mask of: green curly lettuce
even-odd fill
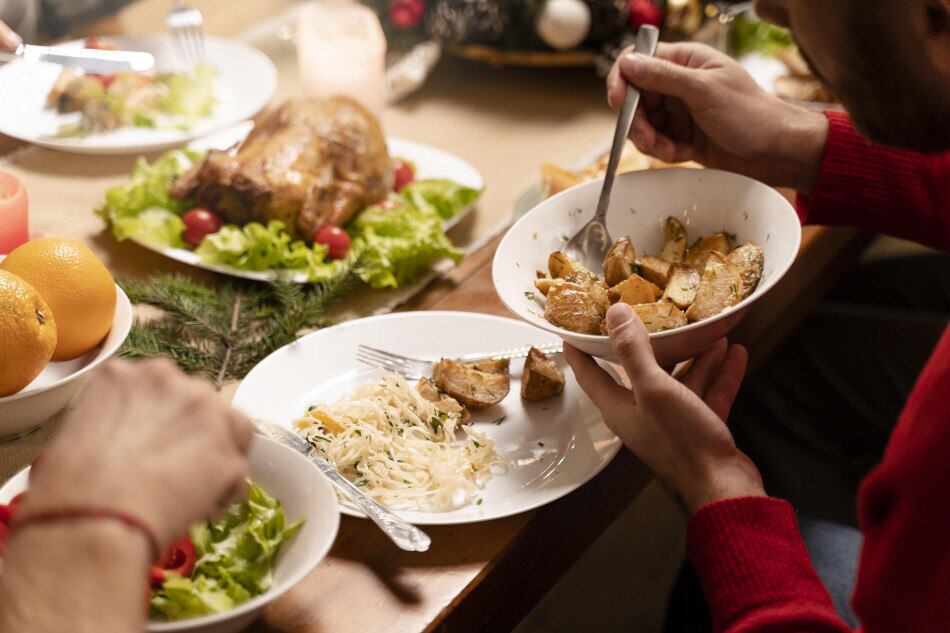
[[[161,587],[153,591],[151,602],[152,615],[171,620],[178,620],[225,612],[268,590],[273,584],[272,574],[276,557],[282,546],[300,530],[305,520],[301,518],[289,525],[279,502],[254,484],[250,484],[247,500],[232,507],[223,518],[194,526],[189,533],[196,547],[197,561],[190,579],[171,573]]]
[[[192,207],[192,201],[174,198],[170,193],[171,186],[177,177],[202,159],[205,153],[185,149],[168,151],[151,164],[141,156],[136,162],[128,183],[110,188],[106,192],[104,202],[95,210],[98,215],[111,223],[117,218],[125,218],[134,217],[149,209],[160,208],[179,216]],[[120,240],[125,238],[116,235]]]
[[[214,94],[214,78],[216,73],[215,68],[207,64],[198,64],[191,73],[170,73],[158,75],[157,81],[164,86],[164,90],[157,99],[157,109],[161,112],[179,117],[177,126],[187,130],[196,120],[211,115],[215,101]]]
[[[482,191],[461,185],[452,181],[442,179],[417,180],[405,186],[398,196],[407,203],[421,209],[435,213],[444,220],[448,220],[471,206],[480,195]]]
[[[740,15],[734,20],[730,36],[730,45],[733,55],[740,56],[752,52],[756,52],[769,57],[774,56],[783,50],[794,45],[794,40],[788,30],[770,23],[753,20],[744,15]]]

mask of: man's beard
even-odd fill
[[[883,46],[876,51],[856,51],[855,60],[859,60],[837,81],[830,81],[815,67],[804,48],[799,51],[814,75],[835,93],[851,117],[857,129],[874,143],[923,152],[940,152],[950,150],[950,104],[946,103],[941,86],[928,84],[912,64],[901,64],[899,54]],[[863,44],[875,40],[879,45],[883,44],[883,38],[865,38]]]

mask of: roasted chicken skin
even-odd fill
[[[357,102],[347,97],[337,96],[326,99],[292,98],[259,121],[241,146],[235,150],[210,152],[204,161],[177,179],[171,193],[179,198],[193,198],[198,205],[213,209],[228,222],[241,225],[251,221],[281,220],[291,235],[310,239],[315,231],[326,225],[343,225],[365,207],[385,197],[390,188],[392,175],[385,137],[376,117]]]

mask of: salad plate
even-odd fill
[[[379,370],[356,361],[357,345],[367,345],[396,353],[435,360],[531,344],[557,343],[558,338],[517,320],[475,313],[434,311],[397,313],[354,320],[310,334],[268,356],[250,372],[237,389],[232,404],[253,418],[273,421],[289,428],[314,404],[329,403],[353,391],[358,385],[381,378]],[[534,403],[522,399],[520,392],[524,359],[512,359],[510,368],[511,382],[509,394],[496,405],[472,412],[471,429],[490,438],[504,467],[493,467],[493,476],[475,493],[479,499],[446,512],[396,511],[409,522],[425,525],[470,523],[499,518],[531,510],[569,494],[600,472],[620,449],[621,441],[607,428],[598,409],[581,390],[561,355],[552,356],[564,373],[565,385],[562,394]],[[355,509],[344,504],[340,511],[353,516],[363,516]],[[618,376],[609,365],[604,365],[614,376]]]
[[[399,158],[414,164],[416,181],[440,181],[474,192],[481,192],[484,187],[484,180],[476,168],[460,157],[435,147],[394,137],[386,137],[390,156]],[[306,283],[313,280],[306,271],[248,270],[208,261],[194,250],[168,245],[147,231],[135,231],[128,234],[129,239],[148,249],[185,264],[214,272],[257,281],[273,281],[278,279],[296,283]],[[192,151],[202,153],[215,149],[224,150],[242,141],[253,128],[253,122],[245,121],[222,131],[193,141],[186,147]],[[442,224],[442,231],[448,231],[470,213],[475,207],[477,195],[459,204]],[[165,227],[159,226],[156,231],[162,231]],[[138,176],[134,172],[133,179]]]
[[[63,151],[87,154],[124,154],[148,152],[180,146],[191,140],[224,129],[254,116],[268,103],[276,87],[277,76],[275,67],[267,56],[246,44],[214,37],[205,36],[206,64],[211,70],[212,98],[209,114],[196,119],[186,128],[172,126],[161,127],[122,126],[110,131],[93,132],[83,136],[61,136],[61,127],[76,124],[81,116],[79,112],[60,113],[56,108],[47,106],[47,97],[60,75],[61,66],[42,63],[14,62],[0,68],[0,132],[23,141]],[[119,49],[151,52],[156,57],[156,72],[175,72],[177,62],[172,40],[168,37],[116,37],[106,38]],[[193,98],[185,89],[173,98],[183,101]],[[83,47],[83,39],[61,45],[72,48]]]

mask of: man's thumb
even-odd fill
[[[620,72],[628,83],[642,90],[679,98],[688,105],[702,101],[706,95],[706,86],[702,79],[702,71],[677,64],[670,61],[633,52],[624,55],[619,62]]]
[[[608,310],[606,317],[609,335],[613,349],[630,377],[635,391],[638,380],[646,377],[662,370],[657,363],[649,339],[649,333],[639,317],[631,306],[621,302],[614,305]]]

